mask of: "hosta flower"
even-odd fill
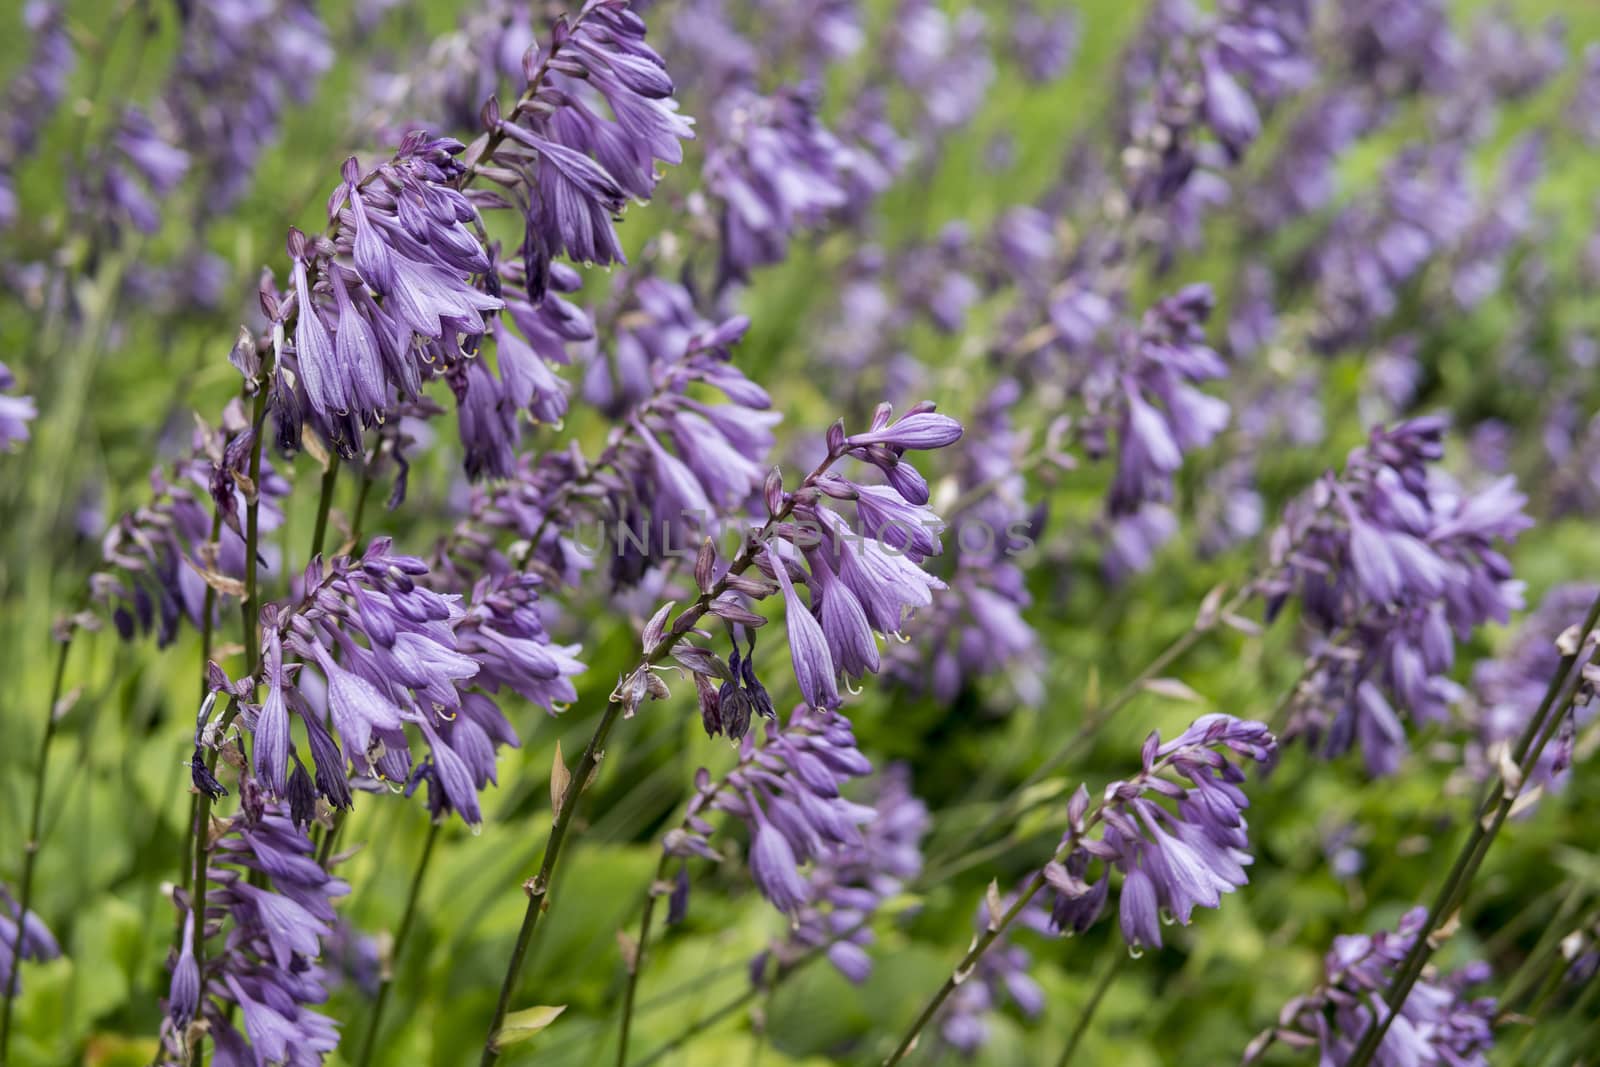
[[[848,198],[846,176],[853,165],[852,153],[817,119],[815,93],[802,89],[787,89],[765,97],[743,90],[727,95],[716,118],[718,129],[704,167],[707,190],[720,201],[722,268],[730,278],[744,280],[752,268],[786,259],[789,238],[799,230],[818,224],[828,213],[844,206]]]
[[[859,985],[871,973],[872,961],[867,951],[873,942],[871,921],[878,908],[920,873],[924,862],[920,843],[931,825],[927,808],[910,790],[909,769],[902,764],[888,765],[871,780],[865,800],[876,814],[859,828],[858,841],[825,843],[806,871],[807,897],[783,940],[774,942],[758,959],[752,971],[765,972],[768,952],[783,966],[795,962],[807,952],[825,945],[828,960],[847,980]]]
[[[703,813],[709,810],[726,811],[743,821],[751,833],[748,868],[758,891],[779,910],[793,917],[820,900],[816,895],[827,883],[809,881],[800,868],[809,861],[826,862],[839,848],[861,849],[865,844],[861,828],[877,817],[874,809],[846,800],[839,791],[844,782],[870,774],[871,765],[858,749],[848,721],[836,713],[802,705],[793,710],[785,727],[769,726],[766,740],[758,744],[753,733],[742,736],[739,765],[713,787],[705,771],[699,774],[697,791],[683,828],[669,835],[664,845],[671,856],[716,856],[708,841],[713,829]]]
[[[188,1064],[188,1051],[202,1032],[215,1046],[218,1063],[278,1063],[314,1067],[339,1044],[336,1022],[315,1009],[328,998],[326,975],[318,962],[336,921],[333,901],[350,889],[319,866],[310,840],[281,805],[264,804],[253,783],[245,782],[245,808],[229,820],[216,841],[208,869],[207,928],[203,930],[192,913],[185,915],[179,952],[171,962],[172,976],[162,1030],[162,1063]],[[226,936],[204,953],[204,970],[198,965],[194,942],[219,921]]]
[[[221,430],[206,427],[195,432],[191,454],[167,471],[156,469],[150,475],[153,501],[125,515],[104,533],[100,547],[107,569],[90,578],[93,599],[107,610],[124,641],[153,630],[161,647],[171,643],[185,617],[198,628],[204,621],[208,574],[223,585],[242,580],[246,570],[245,532],[241,520],[247,503],[236,476],[247,473],[252,440],[244,410],[235,402],[224,413]],[[263,456],[259,476],[258,528],[262,535],[278,529],[284,519],[281,502],[289,493],[290,485]],[[264,538],[259,548],[261,571],[272,574],[278,564],[278,548]],[[213,521],[206,497],[223,519],[213,556],[208,546]],[[231,594],[219,590],[212,608],[219,611]]]
[[[1088,793],[1081,790],[1072,803],[1067,856],[1046,866],[1045,878],[1055,894],[1051,919],[1058,930],[1076,933],[1090,928],[1103,911],[1113,868],[1123,875],[1118,907],[1122,935],[1133,952],[1162,947],[1162,920],[1189,925],[1195,907],[1218,908],[1222,897],[1247,884],[1246,868],[1252,861],[1243,810],[1249,805],[1241,785],[1247,780],[1240,762],[1270,763],[1278,743],[1264,724],[1219,714],[1201,716],[1178,738],[1163,744],[1155,732],[1148,736],[1141,753],[1142,771],[1134,778],[1109,784],[1093,819],[1104,823],[1100,837],[1087,836]]]
[[[21,980],[13,974],[23,960],[42,962],[60,957],[61,951],[54,937],[36,913],[30,910],[24,914],[19,903],[14,899],[6,886],[0,883],[0,989],[21,991]]]
[[[1359,745],[1371,774],[1392,773],[1408,748],[1401,714],[1420,724],[1440,720],[1461,694],[1449,676],[1457,644],[1486,622],[1505,622],[1521,604],[1521,589],[1500,549],[1529,525],[1522,496],[1509,476],[1468,492],[1434,466],[1443,455],[1445,424],[1440,418],[1422,418],[1372,432],[1367,445],[1351,453],[1343,476],[1328,475],[1290,507],[1272,539],[1275,573],[1263,586],[1270,616],[1297,594],[1305,617],[1325,644],[1315,654],[1316,669],[1303,687],[1290,735],[1304,736],[1332,757]]]
[[[163,95],[163,103],[173,116],[206,186],[199,210],[210,218],[226,212],[246,190],[258,169],[257,162],[278,134],[287,103],[307,103],[334,59],[334,51],[313,6],[300,0],[218,0],[189,8],[180,22],[182,37]]]
[[[1244,1063],[1254,1063],[1275,1040],[1297,1048],[1318,1046],[1323,1064],[1339,1067],[1347,1063],[1374,1019],[1387,1013],[1383,998],[1426,921],[1426,908],[1418,907],[1406,912],[1393,932],[1338,936],[1324,961],[1325,979],[1317,988],[1290,1001],[1280,1014],[1278,1027],[1261,1034],[1245,1052]],[[1428,971],[1416,982],[1381,1041],[1372,1062],[1382,1064],[1448,1064],[1454,1067],[1487,1067],[1494,1040],[1495,999],[1470,997],[1466,991],[1490,978],[1489,964],[1477,961],[1444,975]]]
[[[336,808],[352,804],[346,776],[404,784],[408,792],[425,782],[434,815],[455,812],[471,825],[481,820],[478,792],[496,780],[495,755],[500,745],[517,746],[519,738],[491,696],[505,688],[552,711],[577,695],[568,678],[584,669],[576,659],[577,647],[552,645],[537,610],[537,578],[513,574],[480,580],[467,605],[422,586],[428,567],[418,559],[393,553],[388,539],[379,538],[361,556],[312,561],[298,603],[270,606],[262,612],[263,695],[259,705],[246,708],[245,720],[253,736],[252,765],[268,795],[303,798],[295,813],[299,822],[317,794]],[[292,744],[290,717],[298,718],[309,743],[314,775],[307,772]],[[410,738],[419,734],[426,748],[420,761],[414,761]]]
[[[1031,702],[1041,691],[1041,655],[1036,634],[1022,613],[1032,604],[1023,573],[1012,557],[1029,543],[1035,515],[1026,498],[1026,482],[1016,465],[1031,443],[1013,426],[1013,409],[1023,396],[1020,384],[1008,378],[989,395],[970,421],[972,430],[960,452],[958,475],[960,491],[979,495],[964,513],[954,518],[955,538],[953,567],[942,575],[948,587],[916,621],[914,641],[887,649],[888,672],[895,682],[918,692],[929,692],[942,702],[953,702],[965,687],[987,676],[1004,679],[1013,691]],[[823,588],[824,612],[828,609],[828,589]]]

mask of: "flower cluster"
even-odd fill
[[[848,436],[840,422],[828,434],[829,457],[852,457],[879,468],[888,485],[862,485],[828,469],[789,496],[774,477],[767,480],[766,499],[769,515],[791,515],[796,522],[777,524],[758,563],[776,581],[785,601],[787,632],[797,681],[807,704],[823,709],[839,705],[838,676],[853,678],[878,671],[881,660],[875,636],[901,633],[909,614],[932,603],[932,592],[945,586],[920,566],[927,558],[942,551],[938,535],[944,525],[928,507],[929,488],[918,470],[903,459],[905,451],[944,448],[962,437],[961,424],[923,404],[914,405],[896,421],[888,405],[880,405],[867,432]],[[827,501],[853,502],[856,526],[852,527]],[[799,587],[809,589],[809,604],[799,596]]]
[[[1377,1012],[1380,1019],[1387,1013],[1382,998],[1425,924],[1426,908],[1418,907],[1406,912],[1393,932],[1338,936],[1325,959],[1325,981],[1310,993],[1290,1000],[1280,1013],[1277,1027],[1260,1035],[1245,1052],[1244,1064],[1254,1064],[1275,1040],[1296,1049],[1318,1047],[1322,1063],[1337,1067],[1346,1065]],[[1383,1037],[1372,1063],[1450,1064],[1454,1067],[1487,1067],[1494,1040],[1492,1027],[1497,1005],[1493,998],[1471,998],[1466,991],[1490,977],[1489,964],[1476,961],[1444,976],[1427,976],[1417,981]]]
[[[1157,733],[1150,733],[1141,751],[1141,774],[1106,786],[1102,803],[1091,812],[1089,794],[1081,787],[1069,806],[1069,830],[1063,844],[1064,857],[1046,866],[1045,879],[1055,895],[1051,921],[1059,931],[1079,934],[1097,922],[1105,907],[1113,867],[1124,876],[1118,905],[1122,933],[1133,953],[1162,945],[1162,919],[1188,925],[1195,907],[1218,908],[1222,896],[1247,884],[1245,867],[1252,863],[1243,811],[1249,803],[1241,787],[1247,776],[1230,755],[1264,765],[1273,759],[1278,743],[1264,724],[1213,713],[1196,720],[1181,736],[1163,745]],[[1105,828],[1097,839],[1086,834],[1099,821]]]
[[[1530,525],[1513,478],[1506,477],[1470,493],[1433,466],[1443,455],[1444,421],[1423,417],[1373,431],[1366,445],[1350,453],[1343,476],[1327,475],[1287,509],[1283,523],[1272,534],[1273,575],[1262,583],[1270,618],[1297,594],[1307,620],[1323,641],[1312,677],[1304,684],[1290,736],[1305,736],[1332,757],[1359,745],[1372,774],[1392,773],[1406,752],[1406,736],[1397,708],[1419,723],[1441,720],[1460,692],[1447,675],[1454,662],[1455,644],[1489,621],[1505,622],[1521,603],[1521,589],[1499,547]]]
[[[495,780],[496,747],[518,744],[517,735],[492,699],[468,688],[474,684],[491,693],[506,689],[550,710],[576,696],[568,678],[582,670],[574,647],[552,645],[537,609],[537,579],[516,575],[481,580],[469,606],[419,585],[428,568],[417,558],[394,554],[387,538],[374,539],[362,556],[313,561],[305,571],[301,600],[291,605],[270,605],[262,611],[264,700],[244,713],[253,736],[252,767],[266,793],[292,801],[296,822],[306,823],[319,796],[335,808],[351,806],[347,762],[358,780],[429,785],[429,806],[436,816],[454,812],[471,825],[482,821],[477,792]],[[291,742],[290,715],[299,718],[308,739],[314,773],[307,771]],[[422,735],[427,757],[414,763],[407,727]],[[249,681],[231,690],[248,694]]]
[[[278,1063],[314,1067],[339,1044],[336,1022],[314,1009],[328,999],[327,978],[318,961],[336,920],[333,901],[350,890],[316,861],[312,843],[281,804],[266,804],[253,782],[245,782],[243,811],[229,820],[216,842],[212,865],[207,869],[206,911],[199,921],[191,908],[185,915],[180,949],[171,963],[172,977],[163,1026],[163,1063],[184,1064],[200,1033],[215,1044],[217,1061],[228,1063]],[[225,932],[220,953],[196,953],[197,940],[208,941]],[[236,1028],[236,1011],[242,1018],[244,1034]]]
[[[806,879],[808,887],[806,902],[795,915],[787,937],[769,948],[781,968],[797,962],[805,953],[824,948],[829,962],[851,982],[859,984],[870,975],[872,962],[866,948],[874,942],[871,921],[883,904],[923,871],[921,843],[931,824],[927,808],[911,791],[908,767],[892,763],[871,779],[866,801],[876,814],[858,829],[858,840],[843,842],[827,841],[813,857]],[[765,972],[767,953],[763,953],[753,970]]]
[[[815,93],[803,87],[782,90],[768,97],[740,89],[728,94],[715,118],[717,129],[703,170],[707,191],[720,202],[722,272],[730,279],[745,280],[752,268],[785,260],[790,236],[844,206],[848,199],[847,176],[854,165],[852,152],[822,125],[817,116]]]
[[[30,910],[24,914],[20,904],[14,899],[6,886],[0,883],[0,989],[11,990],[13,981],[20,990],[20,980],[13,973],[23,959],[42,962],[57,958],[61,953],[59,946],[50,931],[36,913]]]
[[[915,641],[892,652],[885,672],[897,683],[919,692],[928,692],[942,702],[953,702],[965,687],[982,677],[1004,676],[1012,690],[1031,705],[1043,693],[1038,636],[1022,614],[1032,603],[1023,572],[1013,556],[1028,544],[1038,517],[1025,498],[1026,481],[1016,465],[1030,442],[1013,426],[1011,412],[1022,396],[1021,385],[1011,378],[998,386],[972,416],[970,440],[961,450],[957,485],[972,503],[948,518],[957,525],[953,568],[943,577],[949,587],[917,621]],[[979,544],[968,545],[962,533],[969,528],[985,535]]]
[[[181,134],[179,143],[190,146],[207,186],[199,208],[209,218],[225,213],[247,189],[261,157],[279,131],[288,104],[307,102],[335,57],[327,32],[311,4],[298,0],[220,0],[187,8],[182,23],[182,36],[163,99]]]
[[[215,592],[214,607],[241,593],[246,567],[245,533],[241,521],[248,498],[240,479],[247,478],[253,436],[241,407],[235,402],[225,411],[220,430],[204,427],[195,430],[190,457],[176,464],[169,473],[158,469],[151,473],[152,500],[109,527],[102,538],[102,558],[112,569],[93,575],[90,585],[95,600],[110,612],[124,640],[153,630],[161,647],[174,640],[180,621],[185,618],[198,628],[203,624],[208,584]],[[265,533],[277,529],[284,519],[280,501],[290,493],[289,483],[262,457],[259,481],[258,530]],[[263,541],[257,550],[264,570],[271,572],[277,565],[277,550]],[[212,515],[205,502],[207,495],[220,523],[214,536]]]
[[[522,461],[512,479],[479,493],[456,541],[488,571],[510,565],[494,546],[494,531],[509,531],[528,542],[526,558],[568,581],[587,562],[577,543],[584,538],[589,558],[603,548],[609,552],[612,578],[619,587],[633,587],[653,564],[693,544],[693,535],[706,533],[713,517],[741,510],[760,489],[777,419],[768,394],[732,365],[730,347],[742,337],[749,321],[739,316],[716,325],[674,316],[661,319],[641,317],[617,343],[618,387],[639,400],[626,409],[601,454],[589,463],[573,453],[553,452]],[[650,310],[689,309],[671,298],[660,304],[656,297],[675,294],[674,287],[639,284]],[[727,403],[710,403],[701,397],[707,387],[722,393]],[[583,529],[585,515],[599,518],[599,531]],[[464,558],[454,558],[449,565],[462,570]]]
[[[813,893],[828,886],[814,885],[801,874],[800,865],[832,855],[832,848],[861,848],[865,844],[860,827],[874,821],[874,809],[844,799],[839,789],[845,782],[871,773],[872,767],[858,749],[849,722],[835,712],[800,705],[794,709],[785,728],[769,725],[765,743],[757,744],[754,734],[743,734],[739,765],[714,786],[704,768],[697,774],[697,791],[683,827],[668,835],[664,846],[669,855],[717,857],[708,840],[713,829],[702,813],[711,810],[726,811],[743,821],[751,832],[748,868],[756,887],[773,906],[793,917],[821,899]]]

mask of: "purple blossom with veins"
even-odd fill
[[[0,229],[9,228],[16,220],[19,208],[13,175],[18,165],[33,153],[43,129],[64,98],[68,80],[76,59],[72,40],[66,25],[65,5],[44,0],[30,0],[23,9],[24,21],[33,38],[26,65],[7,84],[0,98],[4,105],[0,110]]]
[[[1491,780],[1501,773],[1501,754],[1513,747],[1540,705],[1550,680],[1556,673],[1565,647],[1582,646],[1576,632],[1600,588],[1582,583],[1559,585],[1545,594],[1537,609],[1522,621],[1499,656],[1479,661],[1473,668],[1470,688],[1470,717],[1475,735],[1465,750],[1466,771],[1481,780]],[[1536,763],[1523,771],[1525,782],[1551,792],[1563,788],[1569,776],[1577,734],[1596,718],[1591,681],[1581,686],[1576,699],[1563,718],[1552,741],[1542,751]]]
[[[538,578],[514,574],[480,580],[467,604],[420,585],[429,570],[420,559],[393,554],[388,539],[378,538],[362,556],[313,561],[305,573],[298,601],[262,610],[263,701],[245,708],[244,720],[254,739],[251,764],[266,794],[291,799],[295,821],[303,825],[313,816],[318,797],[334,808],[351,807],[350,773],[363,789],[376,781],[404,784],[407,793],[426,782],[429,808],[437,819],[454,812],[470,825],[482,821],[478,793],[496,780],[496,749],[518,745],[518,736],[491,696],[507,689],[552,712],[576,696],[569,678],[582,670],[576,647],[551,644],[537,606]],[[290,716],[299,717],[309,742],[310,772],[291,742]],[[414,761],[410,738],[413,731],[424,741],[425,757]],[[308,671],[320,679],[320,686],[307,687]],[[249,693],[249,681],[229,691]]]
[[[878,815],[874,809],[843,798],[839,788],[850,780],[871,774],[872,766],[859,750],[847,719],[835,712],[801,705],[795,708],[784,728],[769,723],[766,740],[758,745],[754,734],[742,733],[739,764],[714,785],[703,768],[697,776],[697,790],[682,827],[667,836],[663,846],[671,856],[717,858],[709,840],[713,828],[704,815],[710,811],[725,811],[745,823],[750,833],[748,868],[758,890],[775,907],[797,921],[825,901],[815,893],[828,885],[804,877],[800,868],[809,862],[827,863],[835,848],[864,848],[862,829]]]
[[[348,893],[350,887],[322,869],[309,838],[290,817],[285,805],[267,803],[253,782],[245,781],[243,810],[229,820],[215,843],[207,871],[206,915],[200,923],[191,911],[185,916],[178,954],[168,963],[173,973],[162,1026],[162,1064],[188,1064],[190,1050],[202,1037],[215,1043],[217,1063],[281,1063],[295,1067],[316,1067],[339,1043],[336,1022],[314,1009],[328,999],[328,978],[318,961],[336,922],[333,900]],[[196,938],[214,939],[223,933],[222,945],[203,953],[203,972],[197,961]]]
[[[0,989],[13,990],[20,996],[22,985],[19,977],[14,978],[13,971],[21,964],[19,959],[44,962],[58,958],[61,954],[60,947],[48,928],[36,913],[30,910],[24,914],[19,903],[14,899],[8,887],[0,882]]]
[[[891,764],[869,780],[865,802],[875,811],[872,819],[858,827],[858,841],[824,843],[806,872],[807,902],[799,911],[782,941],[775,941],[756,961],[752,973],[765,973],[769,956],[776,959],[781,970],[832,940],[826,951],[829,962],[851,983],[862,984],[871,973],[872,919],[880,907],[923,871],[922,841],[931,825],[926,805],[911,792],[909,768],[902,764]]]
[[[1327,475],[1288,507],[1270,542],[1274,573],[1261,584],[1270,619],[1294,596],[1317,639],[1311,672],[1301,683],[1287,737],[1306,739],[1329,758],[1359,746],[1372,775],[1393,773],[1408,748],[1401,714],[1420,724],[1442,720],[1462,693],[1448,675],[1454,663],[1455,644],[1489,621],[1505,623],[1521,605],[1521,589],[1500,549],[1531,524],[1513,477],[1502,478],[1471,492],[1434,466],[1444,454],[1445,422],[1431,416],[1372,431],[1367,445],[1351,452],[1342,476]]]
[[[1008,930],[977,962],[973,973],[965,978],[943,1006],[936,1021],[940,1041],[964,1057],[972,1057],[990,1041],[991,1019],[1009,1000],[1028,1019],[1040,1017],[1046,1005],[1044,991],[1031,976],[1032,956],[1027,950],[1014,943]],[[1019,924],[1041,934],[1051,934],[1049,911],[1036,899],[1026,906],[1015,921]],[[983,933],[991,919],[986,901],[980,905],[974,921],[974,936]],[[1006,898],[1002,900],[1002,910],[1009,910],[1015,898]]]
[[[0,452],[20,446],[31,437],[28,424],[37,417],[37,407],[33,398],[27,395],[16,395],[17,380],[5,363],[0,363]]]
[[[1319,1049],[1320,1063],[1335,1067],[1348,1063],[1374,1018],[1387,1015],[1384,996],[1426,922],[1426,909],[1419,906],[1405,913],[1393,932],[1337,936],[1324,961],[1324,981],[1309,993],[1291,999],[1280,1012],[1277,1025],[1253,1040],[1242,1058],[1245,1065],[1256,1063],[1272,1044],[1280,1042],[1293,1050]],[[1493,997],[1470,997],[1468,990],[1491,977],[1489,965],[1479,960],[1442,975],[1429,970],[1416,982],[1379,1045],[1372,1062],[1382,1064],[1447,1064],[1453,1067],[1487,1067],[1495,1041],[1493,1029],[1497,1005]]]
[[[246,572],[245,527],[246,497],[236,478],[248,471],[251,442],[248,419],[237,400],[224,412],[221,429],[197,428],[189,457],[173,465],[169,472],[158,468],[150,474],[153,501],[121,517],[101,538],[102,559],[109,568],[90,577],[92,598],[109,612],[124,641],[153,630],[162,648],[176,637],[181,620],[186,618],[198,628],[203,624],[208,574],[221,583],[214,607],[221,612]],[[281,502],[290,494],[290,484],[263,458],[259,481],[258,529],[266,535],[280,527],[284,518]],[[258,548],[262,569],[271,574],[278,565],[279,550],[265,537]],[[214,507],[222,521],[214,550],[211,546]]]
[[[550,422],[565,413],[565,392],[546,363],[565,361],[565,344],[592,339],[593,326],[581,311],[549,294],[576,290],[579,278],[556,262],[557,255],[603,265],[625,260],[612,223],[628,198],[648,199],[656,182],[655,162],[680,162],[680,140],[692,136],[691,122],[679,115],[659,56],[644,42],[644,25],[623,0],[591,0],[574,19],[558,18],[547,47],[532,46],[521,61],[526,89],[506,115],[492,96],[480,114],[485,133],[472,144],[409,132],[394,157],[366,175],[352,158],[329,201],[330,237],[310,238],[291,230],[292,292],[286,299],[263,296],[270,317],[295,350],[286,362],[281,341],[274,391],[281,445],[296,447],[303,413],[311,413],[342,454],[354,456],[364,431],[399,401],[415,401],[425,376],[444,373],[457,399],[471,474],[511,475],[518,441],[519,411]],[[523,238],[514,255],[502,256],[487,240],[481,211],[513,210],[521,217]],[[496,342],[499,376],[474,363],[486,336]],[[479,176],[499,189],[466,189]],[[502,309],[517,332],[497,320]]]
[[[1219,908],[1222,897],[1247,884],[1246,867],[1252,862],[1243,811],[1249,804],[1241,785],[1247,780],[1242,761],[1269,764],[1276,755],[1277,741],[1264,724],[1213,713],[1197,719],[1181,736],[1164,744],[1153,731],[1142,746],[1140,774],[1106,786],[1101,802],[1092,808],[1087,790],[1081,787],[1069,804],[1069,829],[1058,856],[1044,870],[1046,882],[1055,895],[1050,918],[1055,928],[1069,935],[1085,931],[1099,919],[1107,902],[1112,868],[1123,877],[1118,906],[1122,934],[1133,954],[1162,946],[1162,921],[1189,925],[1195,907]]]

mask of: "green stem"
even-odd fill
[[[721,595],[727,592],[733,581],[752,566],[774,527],[789,517],[797,497],[792,493],[756,534],[750,536],[724,575],[678,616],[671,627],[618,686],[572,773],[555,814],[538,874],[523,886],[528,902],[505,974],[480,1061],[481,1067],[491,1067],[501,1054],[496,1041],[516,988],[518,978],[541,917],[548,906],[548,896],[559,857],[581,795],[596,768],[610,732],[617,720],[636,706],[636,699],[622,692],[641,680],[668,656],[679,641],[688,635]],[[803,480],[799,490],[810,489],[843,454],[831,451]]]
[[[335,452],[321,478],[319,499],[313,534],[311,550],[313,557],[321,555],[324,550],[329,513],[341,465],[340,457]]]
[[[57,707],[60,701],[69,651],[76,631],[74,626],[60,642],[54,671],[46,720],[38,752],[34,787],[19,890],[19,912],[16,918],[16,938],[11,950],[11,969],[6,984],[3,1006],[0,1010],[0,1064],[6,1063],[14,1006],[21,968],[25,920],[31,906],[33,883],[40,840],[49,751],[57,731]]]
[[[1398,969],[1385,998],[1386,1011],[1368,1026],[1347,1067],[1367,1067],[1432,953],[1432,936],[1466,891],[1521,790],[1501,778],[1491,785],[1480,800],[1468,838],[1437,895],[1409,953]],[[1576,692],[1582,674],[1573,672],[1590,634],[1600,622],[1600,596],[1596,597],[1581,627],[1574,652],[1563,656],[1540,704],[1511,753],[1510,760],[1523,774],[1534,765]],[[1573,675],[1570,686],[1564,683]]]
[[[903,1060],[916,1045],[921,1033],[933,1019],[950,995],[969,977],[979,961],[989,948],[1017,918],[1031,901],[1047,885],[1042,868],[1029,881],[1012,905],[999,919],[989,924],[923,1008],[892,1053],[884,1061],[884,1067],[892,1067]]]
[[[393,969],[398,962],[413,924],[418,899],[440,829],[440,823],[436,821],[431,824],[420,859],[414,873],[404,911],[392,945],[389,965],[381,977],[379,990],[368,1025],[360,1055],[356,1061],[357,1067],[367,1067],[374,1051],[380,1023],[393,980]]]
[[[653,914],[658,896],[656,886],[664,881],[670,856],[663,850],[652,882],[648,890],[640,924],[639,934],[633,956],[629,963],[620,1024],[618,1049],[616,1061],[617,1067],[626,1067],[628,1048],[638,982],[643,966],[652,924]]]
[[[1055,1067],[1068,1067],[1088,1030],[1092,1019],[1103,999],[1128,958],[1128,953],[1114,942],[1110,947],[1110,959],[1103,968],[1099,979],[1082,1011]]]

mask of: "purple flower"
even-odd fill
[[[987,1044],[990,1037],[990,1020],[1009,999],[1026,1018],[1037,1018],[1043,1011],[1046,1003],[1044,991],[1031,976],[1032,956],[1027,950],[1013,943],[1008,930],[977,962],[974,973],[959,985],[943,1007],[937,1019],[939,1039],[962,1056],[970,1057]],[[1019,924],[1040,933],[1049,932],[1049,918],[1044,908],[1035,900],[1026,907],[1017,920]],[[986,902],[980,905],[974,921],[974,931],[982,932],[990,920]],[[1003,908],[1009,909],[1015,899],[1002,899]]]
[[[1426,908],[1417,907],[1404,914],[1394,932],[1337,936],[1324,961],[1325,979],[1315,989],[1290,1001],[1280,1014],[1278,1026],[1258,1036],[1245,1052],[1244,1063],[1252,1064],[1277,1040],[1296,1048],[1318,1045],[1322,1063],[1340,1067],[1348,1062],[1377,1013],[1380,1019],[1387,1011],[1383,998],[1426,921]],[[1427,973],[1416,982],[1380,1043],[1374,1063],[1415,1064],[1445,1063],[1462,1067],[1487,1067],[1494,1043],[1495,999],[1469,997],[1466,991],[1491,976],[1486,963],[1470,963],[1445,976]]]
[[[6,886],[0,883],[0,989],[12,989],[11,982],[16,981],[15,989],[20,993],[21,981],[14,973],[23,959],[41,962],[52,960],[60,956],[60,949],[52,934],[34,911],[24,913]]]
[[[336,920],[332,900],[348,892],[348,885],[328,874],[316,861],[312,843],[280,806],[266,805],[252,781],[244,781],[244,809],[230,820],[216,844],[206,876],[208,913],[220,919],[225,937],[206,953],[203,974],[195,961],[194,938],[207,936],[190,914],[185,916],[181,949],[172,962],[173,974],[162,1031],[162,1063],[188,1063],[188,1026],[192,1020],[204,1022],[221,1062],[276,1062],[315,1065],[339,1044],[335,1022],[314,1009],[328,999],[325,976],[317,960]],[[241,1013],[244,1035],[235,1027]]]
[[[842,798],[839,788],[848,780],[870,774],[872,767],[856,746],[848,721],[832,711],[802,704],[793,711],[785,728],[769,725],[766,740],[758,745],[753,734],[743,734],[738,765],[714,785],[703,770],[683,827],[668,835],[663,845],[670,855],[716,857],[709,843],[712,827],[702,814],[709,810],[723,810],[742,820],[752,833],[748,863],[753,881],[764,897],[783,913],[819,922],[814,911],[831,889],[829,881],[804,876],[799,867],[812,860],[822,865],[858,855],[866,844],[861,827],[872,822],[878,812]],[[902,851],[891,861],[903,865],[906,859]],[[905,834],[903,825],[892,833]]]
[[[1242,789],[1246,774],[1229,755],[1265,765],[1275,757],[1277,741],[1264,724],[1214,713],[1197,719],[1181,736],[1163,745],[1153,732],[1143,745],[1141,774],[1106,786],[1103,802],[1087,820],[1089,795],[1081,788],[1069,808],[1073,824],[1065,842],[1071,846],[1064,858],[1045,867],[1045,879],[1055,895],[1051,921],[1060,931],[1083,932],[1097,920],[1105,902],[1110,871],[1114,868],[1124,875],[1118,908],[1122,933],[1132,951],[1162,947],[1162,919],[1188,925],[1195,907],[1218,908],[1222,897],[1246,884],[1245,867],[1252,862],[1243,811],[1249,803]],[[1099,838],[1087,836],[1094,824],[1104,823]]]
[[[1498,546],[1513,540],[1529,523],[1513,479],[1507,477],[1469,493],[1433,466],[1443,455],[1444,421],[1426,417],[1372,432],[1368,445],[1351,453],[1342,477],[1327,476],[1286,510],[1284,522],[1272,535],[1274,573],[1262,586],[1271,618],[1297,593],[1304,617],[1323,643],[1314,653],[1315,668],[1296,705],[1288,736],[1305,737],[1333,757],[1359,744],[1372,774],[1392,773],[1407,749],[1401,714],[1419,724],[1443,719],[1461,693],[1450,677],[1456,644],[1488,621],[1505,623],[1521,603],[1521,589]]]
[[[4,362],[0,364],[0,451],[10,449],[29,439],[28,423],[37,417],[37,407],[32,397],[24,395],[5,395],[16,388],[16,379]]]
[[[1466,765],[1475,776],[1487,780],[1500,774],[1499,753],[1516,743],[1539,706],[1563,655],[1558,645],[1568,631],[1579,626],[1600,589],[1582,583],[1557,586],[1545,594],[1537,609],[1523,620],[1500,655],[1474,665],[1468,699],[1476,736],[1467,748]],[[1544,748],[1537,762],[1524,770],[1525,781],[1551,792],[1565,786],[1572,757],[1572,742],[1577,733],[1595,718],[1596,710],[1592,701],[1579,701],[1569,709],[1554,742]]]

